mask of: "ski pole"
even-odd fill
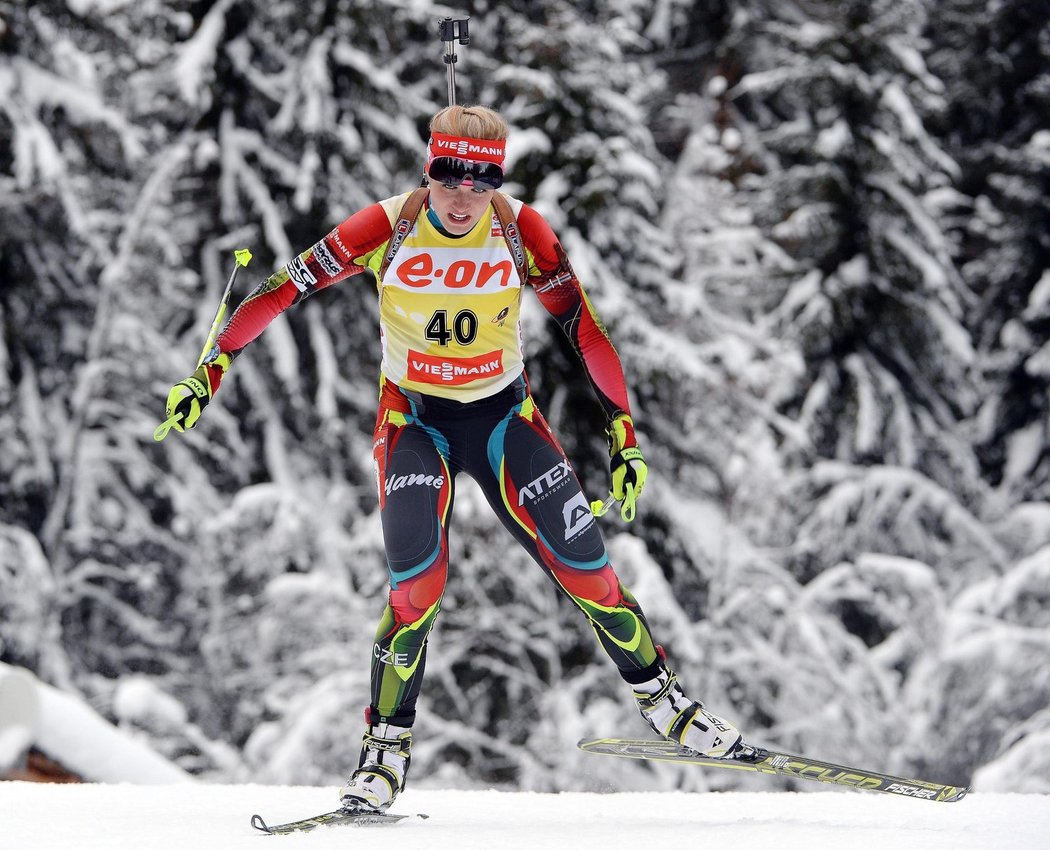
[[[468,22],[470,18],[456,19],[446,17],[439,22],[439,32],[440,40],[445,43],[445,53],[443,58],[447,68],[448,105],[452,106],[456,104],[455,65],[458,59],[456,52],[456,43],[468,46],[469,42]]]
[[[201,366],[216,340],[231,296],[233,286],[240,268],[248,265],[252,257],[251,252],[247,249],[239,249],[234,252],[235,256],[235,265],[226,285],[222,298],[214,317],[209,333],[197,362],[196,369]],[[175,413],[159,425],[154,432],[154,440],[159,442],[164,440],[170,430],[182,417],[182,413]]]

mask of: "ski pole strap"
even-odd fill
[[[172,427],[183,418],[182,412],[175,412],[173,415],[160,424],[155,430],[153,434],[153,440],[160,442],[164,440]]]

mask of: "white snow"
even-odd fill
[[[184,727],[188,722],[187,710],[176,700],[159,689],[154,682],[144,676],[130,676],[122,679],[115,690],[113,701],[113,711],[120,720],[132,723],[137,722],[144,726],[157,722],[170,727]]]
[[[102,781],[159,784],[192,782],[192,777],[132,735],[111,725],[78,696],[61,691],[39,680],[27,671],[0,663],[0,730],[4,751],[0,753],[0,767],[8,768],[31,743],[45,754],[60,761],[66,768],[83,776]],[[0,790],[0,850],[17,845],[7,845],[6,815],[12,809],[3,803]],[[148,702],[140,697],[136,702],[141,706]]]
[[[973,794],[956,803],[936,803],[854,791],[806,793],[679,793],[539,794],[487,791],[430,791],[409,789],[395,805],[395,811],[428,813],[429,820],[414,820],[362,834],[362,828],[334,827],[308,834],[268,838],[250,828],[250,817],[258,812],[271,824],[302,818],[335,808],[335,789],[314,787],[192,785],[162,786],[98,785],[53,785],[13,782],[0,784],[0,850],[86,850],[124,848],[230,850],[276,846],[277,850],[340,848],[394,844],[440,850],[571,848],[575,850],[607,850],[614,847],[775,847],[779,850],[809,850],[839,846],[876,847],[880,850],[1029,850],[1043,846],[1050,831],[1050,806],[1042,795]],[[615,763],[600,762],[593,769],[615,776]]]
[[[1003,475],[1004,483],[1014,485],[1022,481],[1037,466],[1044,448],[1044,424],[1038,420],[1028,426],[1018,429],[1006,439],[1007,446],[1005,467]]]
[[[272,824],[314,816],[337,806],[337,789],[329,786],[235,785],[187,781],[189,777],[152,754],[128,733],[109,726],[76,697],[61,694],[15,668],[0,666],[9,684],[35,685],[40,715],[29,722],[19,713],[19,725],[33,727],[37,743],[72,767],[105,781],[72,785],[0,781],[0,850],[112,850],[118,848],[225,850],[266,847],[321,849],[390,842],[424,846],[429,850],[502,850],[560,848],[607,850],[612,847],[650,846],[715,848],[776,846],[778,850],[807,850],[848,845],[886,850],[1028,850],[1043,846],[1050,829],[1048,794],[972,793],[957,803],[939,803],[811,785],[802,793],[778,791],[624,793],[620,790],[623,761],[586,755],[580,765],[606,793],[569,792],[556,794],[478,790],[434,790],[410,786],[395,805],[394,812],[429,814],[428,820],[409,820],[377,833],[362,834],[359,827],[324,828],[311,834],[268,838],[250,828],[251,815],[259,814]],[[1018,747],[1012,757],[1015,768],[1042,757],[1046,741],[1032,736],[1033,748]],[[124,704],[155,710],[154,694],[141,689],[125,695]],[[998,787],[994,773],[1008,770],[1005,761],[979,781],[979,787]],[[767,778],[751,775],[747,788],[763,789]],[[28,705],[24,698],[4,702]]]
[[[1044,795],[1050,793],[1050,782],[1046,778],[1050,764],[1050,731],[1037,729],[1030,734],[1027,734],[998,759],[983,766],[975,774],[974,781],[984,788],[1008,787],[1021,789],[1022,793]],[[1035,724],[1029,723],[1033,728]]]
[[[18,763],[22,756],[29,748],[39,730],[40,716],[40,705],[35,686],[35,678],[19,669],[0,664],[0,773],[6,772]]]
[[[831,126],[824,129],[819,133],[814,147],[818,154],[827,159],[834,159],[850,143],[852,136],[848,123],[840,117]]]
[[[216,54],[225,34],[226,17],[232,0],[219,0],[204,17],[197,31],[191,39],[182,45],[173,69],[173,77],[185,101],[195,106],[206,100],[210,102],[211,92],[208,86],[210,69],[214,67]]]
[[[336,827],[306,835],[266,838],[280,848],[339,848],[378,841],[425,845],[430,850],[573,848],[579,850],[633,846],[776,847],[780,850],[807,850],[848,844],[885,850],[972,850],[1038,848],[1050,829],[1048,795],[973,792],[960,802],[948,804],[813,786],[802,794],[776,791],[625,793],[618,790],[622,761],[586,755],[581,765],[607,793],[514,793],[491,790],[437,790],[409,787],[393,811],[429,814],[429,820],[409,820],[376,834],[361,835],[360,828]],[[8,686],[32,684],[38,700],[6,699],[5,704],[29,706],[40,715],[27,719],[19,712],[17,725],[32,729],[38,746],[103,782],[74,785],[0,781],[0,850],[45,850],[135,848],[184,850],[189,841],[195,850],[259,849],[263,837],[249,826],[256,812],[273,824],[319,814],[338,805],[334,786],[230,785],[196,782],[145,748],[126,732],[109,726],[78,698],[60,693],[20,670],[0,665]],[[127,689],[121,700],[125,707],[154,713],[158,703],[151,690]],[[1041,757],[1041,741],[1033,748],[1018,748],[1012,759],[1018,766]],[[750,777],[749,788],[764,788],[765,777]],[[987,786],[997,787],[993,769]]]

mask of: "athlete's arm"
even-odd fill
[[[533,262],[530,272],[530,281],[542,305],[560,326],[581,359],[587,377],[610,422],[620,414],[630,414],[626,385],[621,362],[604,326],[587,296],[555,234],[545,219],[528,205],[523,205],[518,216],[518,227]]]
[[[217,340],[218,353],[235,357],[249,343],[258,337],[269,324],[286,309],[316,291],[332,285],[355,273],[363,271],[369,257],[389,239],[392,229],[387,212],[381,204],[376,203],[352,215],[304,253],[298,255],[267,278],[240,304]],[[215,368],[215,388],[222,377],[221,370]]]

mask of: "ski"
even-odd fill
[[[670,741],[614,738],[588,738],[578,742],[578,747],[586,752],[638,759],[677,762],[782,776],[941,802],[954,802],[962,799],[969,789],[961,787],[890,775],[757,747],[747,747],[744,753],[733,758],[718,758],[706,757]]]
[[[344,808],[312,817],[283,824],[268,825],[259,814],[251,816],[251,826],[265,834],[278,835],[285,835],[298,832],[309,832],[319,827],[327,827],[344,825],[351,826],[385,826],[394,824],[413,817],[425,820],[428,816],[424,814],[411,815],[362,810],[353,810]]]

